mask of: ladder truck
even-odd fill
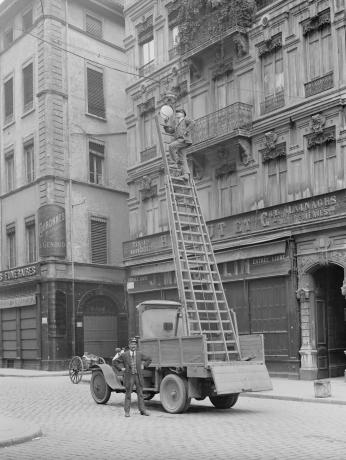
[[[158,138],[164,167],[166,194],[175,269],[180,302],[152,300],[143,302],[137,306],[139,318],[139,337],[140,349],[153,360],[149,368],[144,370],[144,389],[147,400],[159,393],[164,410],[171,413],[180,413],[186,411],[190,404],[191,398],[202,400],[207,397],[217,409],[227,409],[233,407],[241,392],[271,390],[272,386],[264,360],[263,336],[259,334],[249,335],[239,335],[235,315],[228,305],[205,220],[202,213],[193,178],[190,173],[188,178],[182,177],[179,166],[171,165],[168,161],[159,120],[156,116]],[[111,391],[123,392],[121,378],[111,366],[101,364],[94,367],[91,382],[91,393],[96,403],[104,403],[108,401]]]

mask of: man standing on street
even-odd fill
[[[129,349],[120,355],[114,362],[115,367],[120,370],[124,370],[124,384],[126,392],[124,405],[125,417],[130,417],[131,395],[134,385],[136,385],[136,389],[138,401],[138,407],[141,415],[149,416],[150,415],[145,408],[143,394],[143,385],[142,362],[145,361],[145,367],[149,366],[151,362],[151,358],[147,356],[139,350],[137,350],[137,343],[136,339],[131,339],[129,342]]]

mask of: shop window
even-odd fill
[[[104,183],[104,151],[105,147],[102,143],[91,141],[89,141],[89,178],[90,182],[96,184],[100,184]]]
[[[13,81],[13,77],[10,77],[4,84],[4,121],[5,125],[6,125],[12,122],[14,117],[14,102]]]
[[[6,227],[7,247],[7,266],[9,269],[12,268],[16,266],[16,234],[15,225],[11,224]]]
[[[31,63],[24,67],[22,72],[23,74],[23,104],[24,112],[26,112],[32,109],[33,107],[34,96],[33,77],[33,63]]]
[[[14,151],[12,150],[5,153],[5,176],[6,192],[11,192],[14,188]]]
[[[36,233],[35,218],[31,217],[25,220],[25,226],[26,248],[26,262],[29,264],[34,262],[38,259],[36,253],[37,253],[36,246]]]
[[[35,141],[31,140],[24,144],[24,152],[25,170],[26,182],[29,183],[33,182],[35,179],[35,161],[34,146],[34,142]]]
[[[66,335],[67,321],[67,297],[65,293],[61,291],[56,291],[55,296],[55,317],[56,335],[61,336]]]
[[[101,118],[105,118],[106,115],[105,110],[104,87],[104,76],[102,71],[91,68],[87,68],[87,103],[88,105],[87,110],[89,114],[94,115]]]
[[[91,35],[98,38],[102,38],[103,36],[103,25],[102,21],[88,14],[86,16],[86,32]]]
[[[108,244],[107,223],[107,219],[103,218],[96,217],[92,217],[90,221],[90,231],[91,253],[91,262],[97,264],[108,264]]]

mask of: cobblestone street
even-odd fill
[[[123,395],[112,394],[108,405],[96,405],[91,397],[88,384],[82,381],[79,385],[72,385],[67,376],[39,378],[1,378],[0,408],[1,414],[36,423],[42,428],[43,437],[30,442],[0,449],[0,458],[8,460],[73,459],[154,459],[259,459],[344,459],[346,455],[345,423],[346,411],[345,406],[284,401],[241,397],[234,408],[226,411],[215,410],[208,400],[193,403],[188,412],[180,415],[172,415],[164,412],[157,397],[147,404],[152,417],[141,417],[133,404],[131,418],[127,419],[123,416]]]

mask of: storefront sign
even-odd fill
[[[5,299],[0,299],[0,309],[4,309],[11,308],[28,306],[37,304],[36,303],[36,298],[35,294],[31,295],[18,297],[14,297]]]
[[[0,282],[7,281],[16,280],[24,278],[27,278],[41,274],[40,273],[40,265],[38,264],[34,264],[26,266],[17,268],[16,269],[8,270],[0,272]]]
[[[38,211],[39,241],[39,251],[40,257],[48,257],[52,256],[61,257],[66,257],[66,237],[65,214],[65,209],[59,205],[49,204],[41,207]]]
[[[171,240],[169,234],[164,234],[159,236],[157,235],[151,236],[130,241],[124,243],[123,248],[124,258],[129,258],[153,253],[171,247]]]

